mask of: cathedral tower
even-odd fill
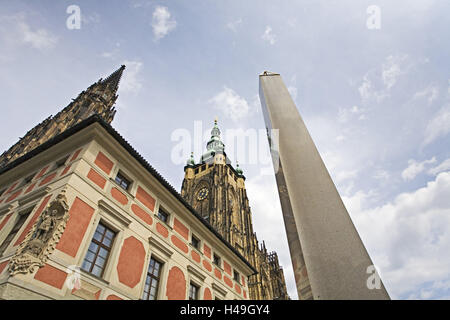
[[[216,119],[211,132],[211,137],[207,144],[206,152],[201,156],[200,162],[196,164],[192,154],[185,167],[185,177],[183,181],[181,193],[182,197],[230,243],[258,270],[258,274],[250,277],[249,282],[250,298],[255,300],[264,299],[288,299],[282,267],[279,267],[277,255],[268,253],[264,245],[260,246],[253,228],[251,212],[245,186],[245,177],[242,170],[237,163],[235,169],[225,152],[225,146],[220,137],[221,133]],[[274,292],[274,284],[276,284],[277,292]]]
[[[0,156],[0,168],[4,167],[16,159],[27,153],[83,120],[94,114],[101,116],[105,122],[110,123],[113,119],[116,111],[114,105],[117,99],[117,92],[120,80],[125,67],[123,64],[121,67],[105,79],[101,79],[84,91],[66,107],[54,116],[50,116],[25,134],[20,140]]]

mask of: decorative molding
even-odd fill
[[[49,257],[53,252],[61,237],[66,227],[67,222],[69,218],[69,209],[65,195],[65,190],[62,190],[60,194],[53,200],[41,214],[25,237],[24,241],[20,244],[18,249],[10,261],[8,269],[11,276],[18,274],[24,274],[33,273],[36,268],[40,268],[44,266]]]
[[[194,266],[188,265],[187,268],[188,272],[194,276],[202,282],[206,279],[206,276],[204,275],[193,267]]]
[[[131,225],[129,224],[133,221],[127,217],[122,213],[118,210],[114,208],[112,204],[107,203],[105,200],[102,199],[98,201],[98,207],[109,214],[116,219],[122,224],[126,226]]]
[[[18,206],[18,201],[16,201],[5,207],[1,209],[0,210],[0,217],[2,217],[9,212],[14,211]]]
[[[47,186],[48,187],[38,189],[30,192],[30,193],[26,195],[21,197],[19,201],[18,199],[19,206],[22,206],[37,199],[39,199],[43,197],[51,191],[51,188]]]
[[[215,283],[212,284],[212,289],[217,292],[224,297],[226,296],[227,292],[228,291],[224,289]]]
[[[170,249],[167,245],[159,241],[159,239],[152,235],[152,236],[149,237],[149,241],[150,245],[157,249],[165,255],[170,258],[174,252],[174,251]]]

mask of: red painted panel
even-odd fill
[[[34,180],[36,180],[43,176],[46,172],[49,167],[50,166],[48,166],[44,167],[35,177]]]
[[[66,228],[56,248],[61,251],[73,257],[75,257],[78,251],[95,209],[93,208],[77,197],[74,201],[69,211],[69,219],[67,223]]]
[[[223,270],[231,276],[231,268],[230,264],[229,264],[225,261],[223,261],[224,268],[225,269]]]
[[[235,284],[235,291],[239,294],[241,294],[242,290],[241,292],[241,287],[237,284]]]
[[[32,191],[34,187],[36,184],[37,183],[34,183],[32,184],[26,189],[25,194],[26,194]]]
[[[107,180],[104,178],[93,169],[91,168],[87,176],[88,178],[101,188],[103,189],[105,187],[106,183]]]
[[[212,294],[210,289],[209,288],[205,288],[203,298],[203,300],[212,300]]]
[[[113,295],[109,295],[106,299],[107,300],[123,300],[123,299],[117,296],[112,294]]]
[[[212,271],[212,267],[210,263],[206,260],[203,260],[203,265],[206,270],[210,272]]]
[[[35,279],[45,283],[56,288],[61,289],[66,281],[67,273],[56,268],[50,265],[46,264],[44,267],[40,268],[34,277]]]
[[[166,295],[169,300],[184,300],[186,296],[186,282],[184,274],[180,268],[175,266],[170,269],[167,282],[166,291]]]
[[[136,215],[137,216],[149,225],[152,225],[153,221],[153,220],[149,214],[139,206],[135,204],[132,204],[131,209]]]
[[[243,294],[245,299],[247,299],[247,293],[245,289],[243,292]]]
[[[14,190],[14,189],[18,183],[18,181],[14,183],[5,193],[5,195],[9,193]]]
[[[64,176],[69,171],[71,167],[71,165],[69,165],[61,172],[60,176]]]
[[[245,288],[246,284],[244,276],[241,276],[241,281],[243,286],[244,286]]]
[[[36,220],[44,209],[51,197],[51,195],[48,195],[42,202],[31,219],[28,223],[16,242],[15,242],[14,246],[20,244],[24,239]]]
[[[217,279],[218,278],[220,281],[222,278],[222,274],[220,270],[216,268],[214,269],[214,273]]]
[[[174,245],[187,254],[188,252],[188,246],[180,239],[177,236],[173,235],[172,234],[171,240]]]
[[[156,230],[162,235],[166,238],[168,237],[169,233],[166,227],[165,227],[160,223],[158,222],[156,225]]]
[[[143,189],[139,186],[138,187],[136,194],[136,198],[143,204],[152,211],[154,210],[155,203],[155,199]]]
[[[211,258],[211,248],[205,244],[204,245],[204,252],[205,256],[209,258],[210,260]]]
[[[189,234],[189,229],[180,221],[176,218],[174,218],[173,229],[181,235],[186,240],[188,240]]]
[[[128,203],[128,199],[121,191],[116,188],[112,188],[111,190],[111,194],[113,197],[115,199],[120,203],[123,205],[126,205]]]
[[[46,177],[40,182],[39,186],[42,186],[49,183],[50,182],[56,177],[57,173],[55,172],[51,174]]]
[[[73,156],[70,160],[70,162],[71,162],[77,159],[82,149],[80,149],[76,151]]]
[[[197,261],[195,262],[200,263],[201,259],[199,254],[196,251],[192,250],[191,251],[191,255],[194,261]]]
[[[19,190],[15,192],[9,197],[6,199],[5,203],[12,201],[18,197],[22,192],[22,189]]]
[[[12,215],[12,213],[9,214],[5,216],[7,217],[4,217],[0,224],[0,232],[2,229],[6,224]]]
[[[105,155],[101,152],[99,152],[94,162],[97,166],[107,174],[109,175],[114,165],[114,163]]]
[[[141,241],[132,236],[124,240],[124,241],[119,258],[119,261],[117,265],[117,269],[119,281],[124,284],[133,289],[140,281],[145,261],[146,252],[143,245]]]
[[[5,261],[1,263],[0,264],[0,275],[8,264],[9,262],[9,261],[8,259],[7,261]]]
[[[233,288],[233,284],[231,280],[231,279],[224,275],[224,276],[223,278],[225,283],[231,288]]]

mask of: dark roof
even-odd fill
[[[74,126],[69,128],[60,134],[40,145],[34,149],[0,169],[0,175],[10,170],[62,141],[85,128],[95,123],[99,124],[124,148],[151,174],[171,193],[204,225],[235,254],[256,274],[257,272],[251,264],[227,241],[204,219],[193,209],[191,205],[184,200],[181,196],[151,165],[125,140],[111,125],[106,123],[99,115],[95,114],[82,121]]]

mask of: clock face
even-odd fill
[[[201,201],[207,198],[208,194],[208,192],[209,192],[207,188],[203,188],[198,192],[197,197],[197,198],[200,202]]]

